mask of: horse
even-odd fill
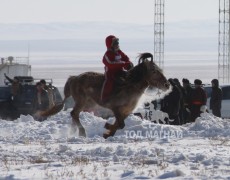
[[[71,112],[72,120],[73,125],[77,125],[79,132],[79,136],[86,136],[84,127],[82,125],[79,119],[80,112],[97,104],[103,107],[110,109],[113,113],[115,117],[115,121],[114,124],[106,123],[104,127],[108,130],[102,135],[105,139],[109,137],[114,135],[118,129],[123,129],[125,126],[124,120],[130,115],[136,106],[140,98],[143,94],[146,88],[151,87],[155,87],[165,91],[170,88],[170,84],[167,80],[162,71],[153,61],[153,55],[150,53],[143,53],[139,55],[138,64],[127,71],[124,82],[117,85],[111,94],[110,98],[105,102],[101,101],[101,93],[104,81],[105,81],[105,75],[101,73],[95,72],[86,72],[81,74],[77,76],[70,76],[67,81],[64,87],[64,98],[63,103],[55,106],[53,110],[52,110],[44,115],[48,116],[54,114],[58,112],[63,108],[65,100],[69,97],[72,96],[75,102],[75,106]]]

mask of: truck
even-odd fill
[[[20,94],[18,94],[17,99],[13,99],[12,92],[12,84],[8,81],[5,78],[4,83],[5,84],[0,86],[0,118],[6,120],[14,120],[20,117],[20,115],[30,115],[34,116],[34,115],[37,111],[35,101],[36,103],[37,94],[36,83],[40,81],[40,79],[35,79],[31,76],[16,76],[17,79],[19,79],[20,85]],[[47,84],[51,87],[53,94],[53,100],[55,104],[57,103],[61,103],[63,99],[57,87],[53,86],[52,81],[53,83],[52,79],[46,79]]]

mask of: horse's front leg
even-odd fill
[[[125,126],[125,125],[124,121],[121,121],[120,124],[118,120],[116,120],[114,124],[108,124],[110,123],[106,122],[104,128],[108,129],[109,130],[115,128],[119,129],[123,129]]]
[[[107,138],[110,136],[114,136],[114,135],[118,129],[122,129],[126,126],[125,125],[124,121],[127,116],[128,115],[123,115],[119,113],[114,113],[115,115],[116,120],[114,124],[112,124],[106,123],[104,127],[109,130],[106,132],[108,133],[104,133],[103,137],[106,139]]]
[[[114,124],[116,124],[116,128],[121,129],[123,129],[125,126],[124,120],[128,117],[129,114],[126,112],[124,112],[122,108],[115,108],[117,109],[113,110],[114,115],[116,119],[116,120]],[[112,127],[114,126],[108,123],[106,123],[104,127],[107,129],[110,129],[111,125]]]
[[[126,118],[127,118],[129,114],[120,112],[119,110],[118,112],[116,112],[114,113],[117,121],[118,121],[118,127],[119,129],[123,129],[125,126],[125,122],[124,122]]]
[[[118,122],[116,119],[114,124],[110,124],[106,122],[105,126],[104,126],[107,130],[107,132],[103,134],[103,137],[106,139],[111,136],[115,136],[114,135],[116,132],[118,128],[119,130],[118,126]]]

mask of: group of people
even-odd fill
[[[54,106],[54,97],[53,93],[52,86],[47,85],[46,81],[43,79],[40,80],[40,81],[36,83],[36,90],[35,95],[36,93],[34,105],[36,111],[44,111]],[[19,103],[21,98],[22,98],[23,88],[23,83],[20,79],[20,78],[16,76],[12,79],[5,74],[4,74],[6,79],[10,82],[11,86],[11,102],[12,108],[17,109],[18,103]]]
[[[202,88],[202,82],[199,78],[194,80],[194,88],[191,84],[188,79],[182,79],[182,86],[179,81],[180,80],[176,79],[168,79],[172,87],[172,91],[161,100],[161,111],[168,113],[169,119],[175,121],[170,121],[170,124],[177,125],[184,124],[190,122],[195,122],[196,118],[199,117],[201,113],[207,111],[207,95],[206,91]],[[212,89],[210,101],[210,108],[212,111],[213,115],[218,116],[216,117],[221,117],[221,111],[222,91],[220,87],[219,88],[219,83],[217,79],[214,79],[211,81],[212,85]]]

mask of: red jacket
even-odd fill
[[[126,69],[127,65],[131,64],[130,63],[130,61],[127,55],[125,54],[120,50],[119,50],[116,52],[110,51],[112,50],[107,50],[103,57],[103,60],[102,60],[105,65],[105,71],[107,72],[111,72],[115,73],[123,70]]]

